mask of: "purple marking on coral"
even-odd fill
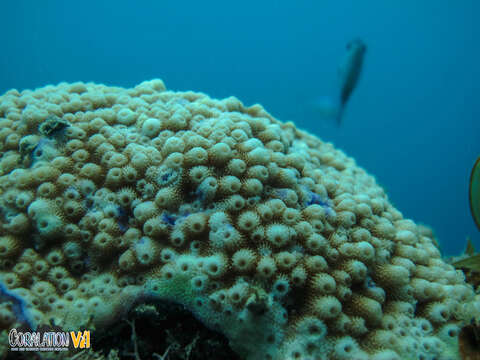
[[[194,195],[198,197],[200,201],[202,201],[203,202],[205,198],[204,192],[200,189],[200,187],[195,191]]]
[[[162,181],[167,182],[172,175],[171,173],[166,173],[162,175],[161,178]]]
[[[81,195],[76,186],[69,186],[67,189],[67,191],[70,191],[74,193],[76,195],[74,196],[80,197]]]
[[[327,202],[323,201],[320,195],[310,191],[309,193],[310,197],[310,199],[306,202],[306,206],[311,206],[309,205],[317,204],[323,206],[328,206]]]
[[[37,157],[41,157],[43,154],[43,149],[41,149],[51,141],[49,140],[44,138],[40,139],[40,140],[32,151],[31,153],[34,158]]]
[[[285,199],[287,195],[287,191],[284,189],[275,189],[274,191],[275,195],[282,199],[283,200]]]
[[[87,256],[83,259],[83,263],[85,267],[85,268],[89,268],[90,267],[92,262],[90,257],[88,256]]]
[[[174,225],[176,221],[175,217],[172,216],[164,212],[161,217],[163,221],[169,225],[173,226]]]
[[[366,280],[366,285],[368,288],[372,288],[376,287],[376,284],[371,277],[368,276]]]
[[[122,223],[123,222],[118,222],[118,225],[121,232],[124,233],[128,230],[128,226]]]
[[[118,213],[117,218],[117,223],[119,227],[121,232],[124,233],[127,231],[128,227],[129,214],[128,213],[123,207],[119,206],[117,208]]]
[[[319,195],[309,190],[308,191],[308,195],[311,197],[305,202],[305,206],[309,206],[315,204],[322,206],[325,210],[326,216],[333,216],[334,212],[331,206],[330,199],[327,198],[326,200],[322,199],[323,198]]]
[[[327,219],[330,216],[334,216],[335,213],[331,206],[327,204],[323,206],[326,212]]]
[[[4,284],[0,282],[0,300],[7,301],[12,301],[12,309],[16,317],[21,323],[25,323],[31,330],[35,330],[36,326],[30,316],[25,300],[18,295],[10,291]]]

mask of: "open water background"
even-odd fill
[[[60,82],[91,81],[120,86],[129,87],[151,78],[162,78],[169,89],[201,91],[218,98],[234,95],[247,104],[260,103],[277,118],[292,122],[342,149],[375,177],[386,189],[391,201],[406,217],[433,227],[444,253],[455,254],[462,252],[468,234],[480,250],[480,234],[471,219],[468,202],[468,181],[471,168],[480,151],[480,49],[479,0],[426,0],[260,1],[104,1],[1,1],[0,42],[0,94],[11,88],[30,89]],[[313,105],[318,96],[334,94],[337,67],[344,53],[346,43],[354,37],[361,37],[368,45],[364,70],[358,87],[350,100],[341,127],[320,118]]]

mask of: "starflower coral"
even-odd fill
[[[221,331],[230,341],[231,347],[245,359],[458,359],[458,333],[476,307],[474,293],[459,271],[443,262],[432,238],[393,207],[376,181],[339,150],[290,124],[277,121],[259,105],[246,107],[236,99],[214,100],[201,93],[167,91],[161,80],[151,80],[131,89],[79,83],[50,86],[33,91],[9,91],[0,98],[0,323],[3,329],[22,324],[55,324],[66,329],[88,326],[107,327],[129,310],[135,301],[169,300],[185,306],[208,327]]]

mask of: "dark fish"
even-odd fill
[[[480,230],[480,156],[476,161],[472,169],[470,178],[469,191],[469,198],[471,213],[476,225]]]
[[[366,50],[366,45],[361,39],[354,39],[347,44],[346,49],[347,51],[338,68],[338,78],[333,95],[327,96],[322,96],[315,100],[313,104],[314,108],[318,111],[320,116],[325,119],[334,119],[339,126],[341,123],[345,107],[349,99],[357,84],[363,67],[364,57]]]
[[[358,82],[362,69],[366,50],[366,46],[362,40],[358,39],[354,39],[347,44],[347,52],[338,70],[340,79],[340,87],[339,106],[337,114],[337,123],[340,125],[344,109],[350,97]]]
[[[452,265],[457,268],[463,268],[478,272],[480,272],[480,254],[476,254],[468,257],[464,259],[454,262]]]

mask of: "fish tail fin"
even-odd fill
[[[344,110],[344,106],[340,105],[337,109],[336,118],[336,123],[338,127],[340,127],[342,123],[342,119]]]
[[[322,119],[326,119],[331,121],[335,121],[339,126],[341,123],[341,119],[343,111],[342,107],[341,107],[339,102],[334,97],[328,96],[322,96],[313,102],[313,107]]]

